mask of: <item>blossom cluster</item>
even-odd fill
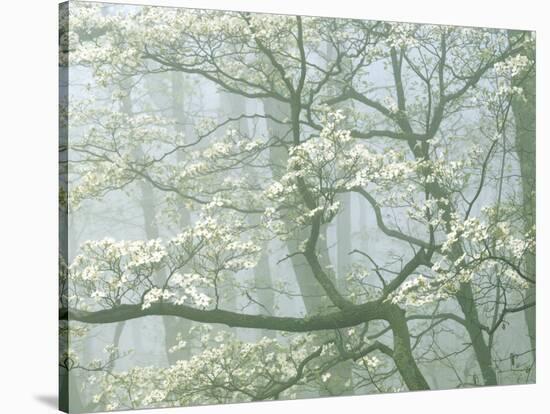
[[[165,368],[148,366],[117,372],[104,372],[100,370],[93,377],[92,385],[98,387],[93,401],[105,405],[116,403],[116,408],[135,407],[165,407],[226,402],[239,402],[283,396],[290,396],[314,378],[323,385],[331,381],[332,375],[330,368],[341,356],[335,340],[321,341],[321,336],[309,333],[278,339],[265,336],[253,343],[238,339],[234,334],[207,326],[192,328],[191,334],[197,334],[202,351],[186,359],[182,359]],[[376,355],[367,354],[362,356],[356,365],[356,369],[368,369],[371,375],[384,364]],[[363,349],[368,342],[352,328],[342,334],[341,339],[363,342],[358,346],[347,344],[347,351]],[[175,349],[184,348],[187,343],[181,339]]]
[[[323,221],[328,222],[335,216],[339,209],[338,194],[360,188],[386,189],[405,181],[415,170],[415,162],[406,160],[400,152],[389,150],[381,154],[367,144],[352,138],[349,130],[343,127],[345,116],[341,110],[333,112],[328,112],[324,118],[323,127],[319,135],[290,148],[285,173],[280,179],[272,182],[264,192],[265,196],[286,214],[290,211],[295,223],[301,226],[306,225],[317,215],[321,216]],[[303,200],[305,190],[315,199],[315,207],[307,208]],[[268,222],[274,222],[275,209],[267,209],[265,216]]]
[[[261,248],[254,240],[244,238],[245,227],[241,222],[203,216],[194,225],[166,242],[157,239],[146,241],[118,241],[108,238],[97,241],[87,241],[81,246],[79,255],[74,259],[70,267],[70,275],[73,305],[82,307],[91,306],[112,307],[122,303],[141,303],[143,309],[149,309],[153,303],[170,302],[177,305],[188,304],[204,309],[212,303],[213,289],[226,278],[241,271],[254,267]],[[91,298],[94,303],[86,303],[87,296]]]

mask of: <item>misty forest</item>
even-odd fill
[[[535,36],[532,32],[349,19],[75,2],[60,5],[60,298],[60,405],[67,411],[84,412],[473,387],[535,383]]]

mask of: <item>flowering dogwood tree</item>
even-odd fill
[[[62,65],[67,65],[73,87],[68,106],[68,218],[85,224],[73,227],[63,263],[60,320],[67,321],[70,346],[60,360],[75,384],[88,384],[79,391],[80,409],[106,410],[445,388],[532,382],[534,378],[534,348],[532,324],[536,278],[534,272],[535,232],[531,198],[534,176],[528,166],[535,157],[517,150],[535,137],[524,132],[526,115],[517,107],[531,99],[534,70],[533,36],[526,32],[353,20],[165,8],[74,3],[69,8]],[[164,331],[177,330],[170,339],[150,338],[147,333],[156,317],[164,317]],[[97,337],[108,344],[104,351],[95,349]],[[193,321],[187,324],[171,325],[174,320]],[[160,358],[147,358],[147,349],[151,350]],[[120,330],[127,321],[126,340]],[[113,342],[112,324],[118,325]]]

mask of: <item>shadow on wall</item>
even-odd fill
[[[58,396],[56,395],[37,395],[39,396],[34,396],[35,399],[43,404],[48,407],[57,409],[58,405]]]

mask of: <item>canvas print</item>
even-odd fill
[[[60,5],[59,277],[60,409],[73,413],[342,396],[534,383],[536,374],[535,157],[535,33],[526,31],[351,19],[71,1]]]

